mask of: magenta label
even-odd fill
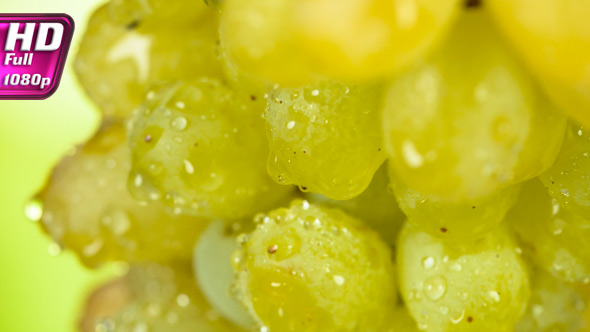
[[[0,99],[44,99],[49,97],[57,90],[65,64],[74,29],[74,20],[66,14],[0,14]]]

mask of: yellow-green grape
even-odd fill
[[[148,93],[146,102],[132,120],[130,135],[132,154],[132,168],[129,179],[129,185],[135,195],[143,199],[162,200],[165,204],[185,213],[203,216],[234,219],[255,214],[272,208],[293,191],[291,187],[278,185],[270,179],[265,168],[268,150],[264,132],[264,123],[260,116],[265,106],[261,101],[254,101],[247,97],[235,94],[216,80],[204,78],[189,83],[181,82],[158,87]]]
[[[429,60],[394,80],[387,94],[383,123],[386,148],[391,158],[390,165],[399,178],[411,189],[429,195],[435,195],[458,201],[465,201],[487,196],[506,186],[534,177],[551,166],[559,150],[567,121],[538,90],[531,79],[501,42],[490,21],[482,10],[471,10],[463,15],[445,45],[433,54]]]
[[[570,124],[566,133],[563,145],[555,162],[551,168],[540,176],[540,178],[552,197],[557,200],[560,206],[577,214],[585,218],[590,219],[590,133],[587,129],[574,124]]]
[[[357,196],[348,200],[336,200],[330,199],[320,194],[308,193],[304,197],[312,203],[328,207],[338,208],[350,215],[365,222],[370,227],[379,234],[382,239],[392,246],[397,242],[397,236],[405,218],[395,201],[395,197],[391,193],[389,187],[389,179],[386,165],[384,163],[376,173],[367,189]]]
[[[271,81],[292,86],[312,83],[321,77],[351,80],[375,78],[394,71],[398,71],[419,58],[439,39],[453,19],[458,0],[353,0],[349,1],[331,0],[304,0],[300,1],[278,0],[223,0],[220,30],[221,42],[228,52],[229,57],[245,70]]]
[[[350,199],[361,193],[369,184],[374,174],[385,159],[385,153],[382,148],[382,137],[379,129],[380,123],[378,115],[382,93],[381,84],[368,84],[364,85],[348,84],[335,81],[325,81],[320,83],[300,88],[287,88],[275,87],[269,90],[267,97],[268,105],[265,114],[270,152],[268,160],[268,171],[274,180],[283,184],[296,184],[303,190],[322,194],[333,199]]]
[[[136,28],[143,29],[153,29],[161,25],[181,25],[203,18],[203,16],[210,14],[210,10],[199,1],[189,0],[178,0],[174,1],[160,0],[110,0],[107,4],[110,17],[114,23],[118,23],[126,25],[132,25]]]
[[[222,318],[206,301],[196,286],[188,264],[178,264],[174,266],[165,266],[152,263],[132,266],[128,273],[124,278],[108,284],[96,290],[90,297],[81,321],[82,332],[108,331],[127,332],[150,331],[183,332],[217,332],[244,331]]]
[[[282,208],[257,217],[257,229],[241,240],[242,248],[234,255],[234,267],[236,271],[236,286],[240,298],[264,330],[274,332],[349,331],[382,332],[385,320],[396,306],[395,273],[389,248],[378,236],[359,221],[338,210],[319,207],[297,199],[287,208]]]
[[[520,184],[501,189],[485,197],[458,202],[439,197],[435,195],[426,195],[410,189],[394,176],[391,176],[393,190],[400,207],[407,217],[408,221],[433,236],[452,241],[471,241],[485,235],[499,224],[504,218],[509,209],[516,203],[520,189]]]
[[[389,319],[390,323],[385,325],[388,327],[383,332],[416,332],[420,331],[415,320],[409,314],[407,309],[403,305],[399,305],[393,312],[389,313]]]
[[[551,0],[493,0],[486,1],[486,5],[494,15],[494,18],[528,65],[541,81],[545,89],[560,108],[581,123],[590,127],[590,76],[587,71],[590,66],[590,23],[587,16],[590,11],[590,1],[584,0],[577,1]]]
[[[220,58],[222,63],[224,78],[230,88],[236,93],[245,95],[254,101],[259,100],[264,101],[267,94],[267,83],[264,81],[246,72],[229,59],[223,47],[219,47]]]
[[[27,209],[29,216],[42,207],[41,224],[58,244],[74,251],[85,265],[95,267],[112,260],[141,261],[167,261],[174,259],[191,258],[191,249],[200,233],[206,227],[208,220],[200,218],[168,214],[164,205],[157,202],[136,201],[129,193],[127,187],[127,178],[130,168],[130,151],[127,144],[124,126],[119,123],[105,124],[90,141],[76,150],[74,154],[65,157],[53,171],[45,187]]]
[[[530,253],[535,262],[558,277],[569,282],[575,282],[590,283],[590,231],[590,220],[562,208],[559,202],[548,194],[541,182],[536,179],[525,184],[516,205],[508,214],[506,218],[507,223],[513,227],[526,248],[530,248]]]
[[[237,236],[243,232],[251,230],[248,226],[253,223],[245,224],[239,223],[229,224],[223,221],[216,221],[211,223],[207,229],[202,233],[194,249],[193,264],[195,275],[201,290],[212,306],[216,309],[227,319],[237,325],[247,329],[251,329],[256,325],[245,308],[232,293],[232,286],[234,278],[234,272],[231,262],[231,258],[233,254],[239,247],[237,241]]]
[[[498,227],[480,239],[469,242],[448,242],[429,235],[411,224],[407,224],[401,233],[398,245],[397,260],[401,293],[411,314],[418,323],[419,328],[430,332],[493,331],[511,331],[514,325],[525,311],[530,292],[527,271],[516,250],[516,246],[509,232],[503,227]]]
[[[576,287],[559,280],[546,272],[540,271],[535,271],[531,278],[531,288],[532,292],[527,311],[516,325],[514,331],[517,332],[569,332],[580,331],[584,328],[590,328],[589,321],[590,317],[586,317],[584,312],[588,304],[588,290],[585,294]]]
[[[106,116],[125,117],[131,114],[133,109],[139,106],[149,86],[158,81],[197,78],[205,75],[220,76],[222,71],[216,52],[217,28],[217,18],[215,13],[204,8],[207,12],[195,14],[192,20],[179,21],[175,24],[164,23],[156,16],[150,16],[141,21],[131,19],[127,22],[118,22],[107,4],[97,10],[90,19],[87,30],[82,40],[74,66],[78,79],[90,97],[101,109]]]

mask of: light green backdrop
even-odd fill
[[[71,253],[63,253],[55,257],[47,253],[51,242],[34,223],[26,220],[23,215],[23,208],[27,200],[42,184],[51,167],[68,148],[88,137],[97,125],[98,118],[96,111],[82,93],[75,80],[71,64],[77,48],[77,43],[85,28],[85,22],[91,11],[100,2],[96,0],[18,0],[12,1],[0,0],[0,13],[28,12],[55,13],[64,12],[72,16],[76,23],[75,38],[59,90],[46,101],[0,101],[0,332],[72,332],[76,330],[77,319],[85,297],[89,290],[100,281],[113,276],[113,268],[108,268],[95,272],[84,269]]]

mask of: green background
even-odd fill
[[[65,151],[89,137],[98,124],[99,117],[96,110],[83,94],[75,79],[71,65],[76,52],[78,41],[83,34],[88,16],[100,1],[94,0],[63,0],[59,1],[27,0],[6,1],[1,0],[0,13],[67,13],[75,19],[76,29],[66,68],[58,91],[49,99],[42,101],[0,101],[0,332],[34,332],[38,331],[63,332],[75,332],[79,314],[83,307],[85,297],[96,284],[114,275],[114,267],[107,267],[97,271],[91,271],[82,267],[71,253],[64,252],[56,256],[50,255],[48,249],[52,243],[35,223],[25,219],[23,211],[26,202],[42,184],[51,168]]]

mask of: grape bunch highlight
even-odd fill
[[[590,130],[590,1],[532,0],[177,0],[111,0],[94,10],[73,64],[81,86],[103,116],[99,129],[58,163],[26,211],[61,248],[72,251],[89,269],[124,261],[125,275],[99,287],[89,296],[79,323],[80,332],[418,332],[590,332]]]

